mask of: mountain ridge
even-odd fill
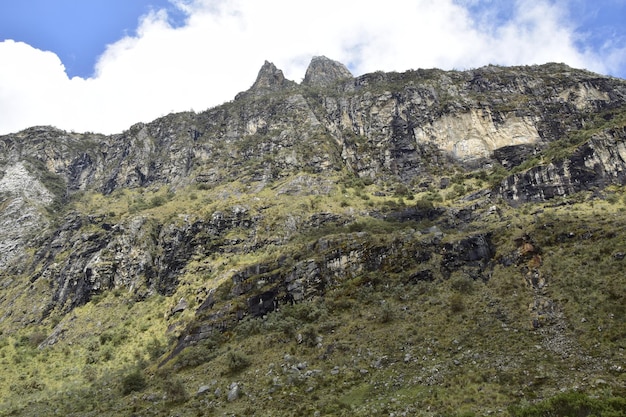
[[[288,80],[274,64],[265,61],[254,84],[232,101],[202,112],[171,114],[114,135],[68,132],[48,127],[35,127],[0,137],[1,154],[0,319],[2,362],[14,372],[0,382],[12,395],[2,414],[37,415],[55,388],[71,394],[53,397],[66,414],[115,413],[117,401],[127,410],[254,414],[250,404],[261,399],[278,414],[372,415],[381,407],[396,412],[439,416],[456,408],[475,413],[494,413],[522,398],[532,400],[555,394],[562,385],[572,389],[580,378],[589,393],[606,384],[620,396],[624,389],[622,362],[624,343],[621,269],[626,171],[626,81],[554,64],[510,68],[491,66],[465,71],[413,70],[402,73],[375,73],[354,77],[344,65],[324,57],[314,57],[301,84]],[[177,394],[169,389],[195,390],[207,371],[219,382],[208,385],[216,398]],[[103,406],[71,400],[78,389],[71,381],[82,384]],[[81,370],[52,370],[68,361],[81,362]],[[586,335],[598,328],[604,329],[596,345]],[[489,338],[501,342],[502,351],[489,344]],[[537,358],[527,349],[537,349],[547,360]],[[32,399],[30,405],[20,402],[20,394]],[[181,375],[173,384],[164,375]],[[144,382],[133,387],[126,377]]]

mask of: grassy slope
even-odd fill
[[[86,195],[75,207],[90,212],[101,210],[116,218],[139,214],[173,222],[181,215],[203,216],[241,203],[271,223],[258,230],[257,239],[269,243],[253,252],[193,259],[184,272],[179,289],[172,297],[153,296],[139,303],[122,288],[104,295],[64,317],[14,330],[6,326],[0,344],[2,415],[167,415],[305,415],[320,411],[322,415],[387,415],[391,412],[424,415],[501,414],[512,404],[545,398],[564,390],[578,390],[595,395],[624,395],[624,345],[626,337],[624,300],[626,283],[620,252],[626,252],[626,192],[616,187],[605,191],[604,200],[581,194],[560,202],[512,208],[499,203],[497,213],[488,214],[488,207],[477,208],[483,215],[461,229],[444,229],[444,241],[455,242],[474,232],[492,231],[497,250],[490,280],[475,282],[458,271],[445,281],[438,273],[434,282],[407,282],[408,271],[382,271],[354,277],[320,297],[269,314],[266,318],[245,319],[234,329],[188,349],[160,369],[156,365],[192,316],[202,297],[196,294],[228,280],[230,270],[301,249],[320,236],[301,236],[283,227],[290,217],[305,218],[316,212],[335,212],[359,220],[365,211],[413,203],[399,198],[373,196],[376,186],[337,187],[327,196],[275,195],[281,184],[250,194],[243,185],[232,184],[226,189],[188,189],[169,196],[161,189],[141,196],[129,191],[112,196]],[[371,244],[384,244],[386,240],[402,236],[427,241],[432,235],[416,233],[432,223],[393,225],[363,217],[359,229],[368,232]],[[38,350],[36,346],[54,327],[65,330],[58,343]],[[241,383],[240,399],[230,402],[225,397],[232,382]],[[324,230],[339,239],[353,240],[349,227]],[[169,312],[182,296],[191,304],[187,310],[172,317]],[[527,281],[529,271],[537,271],[545,285],[532,287]],[[453,210],[463,205],[450,199],[435,203]],[[247,239],[249,230],[231,231],[232,238]],[[439,254],[422,266],[438,269]],[[441,191],[441,195],[457,195],[460,188]],[[201,385],[210,387],[204,395],[195,395]],[[275,230],[285,233],[277,241]],[[468,180],[464,188],[477,187]],[[156,195],[164,197],[150,205]],[[517,260],[505,267],[508,258]]]

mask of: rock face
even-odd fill
[[[470,160],[480,158],[489,158],[495,150],[507,146],[534,144],[542,141],[542,139],[532,118],[512,114],[498,115],[499,120],[494,120],[494,116],[489,109],[472,109],[466,113],[445,115],[433,122],[415,129],[415,137],[418,142],[434,143],[437,147],[458,160]]]
[[[252,215],[244,205],[231,206],[204,216],[171,217],[157,220],[139,212],[112,222],[106,215],[92,217],[71,208],[84,192],[118,197],[121,212],[148,203],[124,200],[125,192],[166,189],[173,193],[193,187],[207,190],[223,187],[222,195],[231,197],[239,192],[224,185],[235,184],[249,190],[270,190],[278,195],[311,196],[310,207],[316,207],[313,197],[331,194],[336,177],[344,174],[364,183],[391,184],[408,192],[425,190],[441,180],[442,172],[486,170],[498,164],[509,170],[537,157],[536,167],[507,175],[490,193],[513,203],[543,200],[609,184],[625,184],[626,152],[624,128],[602,128],[626,107],[626,82],[557,64],[507,68],[490,66],[468,71],[415,70],[402,73],[373,73],[354,78],[346,66],[325,57],[314,57],[301,86],[287,79],[275,65],[266,61],[251,89],[238,95],[234,101],[199,113],[172,114],[149,123],[140,123],[117,135],[77,134],[42,126],[0,137],[0,207],[0,270],[27,275],[30,282],[47,284],[31,320],[38,320],[56,308],[66,312],[111,288],[127,288],[141,298],[153,293],[174,294],[181,276],[194,257],[248,251],[258,246],[283,243],[303,225],[311,229],[349,223],[354,213],[341,216],[321,210],[309,219],[286,218],[280,235],[259,243],[257,228],[271,229],[261,214]],[[283,301],[299,299],[359,270],[373,271],[393,256],[381,248],[369,253],[358,247],[333,251],[329,242],[325,259],[310,259],[287,266],[268,267],[282,271],[271,278],[281,282],[249,295],[247,314],[262,315]],[[441,266],[449,275],[466,264],[472,277],[483,277],[492,252],[473,240],[447,249],[451,253],[462,253]],[[592,139],[580,141],[567,156],[541,162],[542,152],[592,126]],[[417,214],[407,210],[388,214],[400,222],[442,215],[436,210]],[[246,272],[233,273],[233,288],[241,295],[250,290]],[[434,276],[429,270],[420,269],[413,275],[429,280]]]
[[[622,128],[609,130],[595,136],[576,150],[571,156],[546,165],[533,168],[525,172],[508,176],[494,191],[510,202],[515,203],[546,201],[555,197],[564,196],[596,187],[603,188],[611,184],[626,184],[626,130]]]
[[[275,91],[290,85],[293,85],[294,83],[286,79],[282,71],[276,68],[274,64],[267,61],[266,60],[259,72],[255,82],[251,88],[251,91],[259,92],[260,91]]]
[[[246,305],[235,309],[229,304],[216,307],[216,300],[210,296],[196,312],[202,324],[194,323],[180,338],[174,352],[180,352],[185,348],[211,336],[212,332],[229,330],[245,316],[261,317],[285,305],[323,296],[325,292],[337,287],[352,277],[376,273],[395,273],[419,269],[407,277],[406,283],[410,285],[423,281],[432,281],[435,271],[423,267],[428,261],[435,261],[431,264],[447,278],[458,270],[475,280],[487,280],[493,261],[495,250],[489,234],[478,234],[453,243],[440,244],[430,235],[425,236],[407,235],[400,239],[378,246],[372,245],[367,234],[356,234],[344,238],[320,239],[307,249],[307,253],[318,254],[295,262],[283,259],[273,263],[255,264],[234,274],[229,297],[242,297],[246,299]]]
[[[303,84],[312,87],[329,87],[340,80],[353,78],[352,74],[344,65],[323,56],[315,56],[312,60],[305,74]]]
[[[12,165],[5,166],[0,181],[0,206],[2,210],[0,214],[0,227],[2,231],[0,235],[0,270],[6,268],[9,263],[15,259],[19,259],[27,244],[29,239],[48,226],[48,221],[42,210],[54,201],[54,195],[40,182],[36,176],[28,171],[23,162],[19,161]]]
[[[254,226],[252,221],[241,208],[235,208],[229,213],[217,212],[208,220],[185,218],[178,222],[165,225],[158,224],[143,216],[132,217],[129,221],[111,226],[105,219],[70,215],[54,235],[45,240],[35,255],[33,267],[38,267],[40,271],[33,274],[31,279],[54,283],[55,292],[49,304],[42,311],[43,315],[61,305],[66,311],[88,302],[92,296],[114,288],[127,288],[140,298],[152,293],[171,295],[176,288],[181,272],[192,257],[203,251],[221,250],[220,240],[229,230],[239,227],[248,228]],[[59,253],[70,252],[68,260],[60,265],[54,261]],[[96,226],[96,230],[86,234],[81,229],[86,225]]]
[[[313,171],[348,169],[360,177],[380,181],[400,181],[407,183],[419,180],[430,172],[458,163],[470,169],[504,161],[501,151],[508,149],[540,151],[550,144],[587,125],[597,114],[618,111],[626,104],[626,85],[622,81],[555,64],[541,66],[504,68],[491,66],[463,72],[432,70],[419,70],[402,73],[373,73],[354,78],[343,65],[324,57],[316,57],[312,61],[304,81],[305,89],[286,79],[281,71],[268,61],[263,65],[253,86],[232,102],[198,114],[188,113],[172,114],[147,124],[141,123],[118,135],[75,134],[48,128],[34,128],[2,137],[3,167],[30,157],[60,180],[66,194],[94,188],[108,195],[118,189],[165,185],[178,188],[196,182],[214,184],[236,178],[246,161],[246,177],[270,181],[298,170]]]

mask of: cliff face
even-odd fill
[[[0,219],[3,232],[0,241],[0,268],[5,268],[15,257],[19,258],[29,239],[48,227],[48,220],[42,213],[46,206],[52,203],[54,196],[36,177],[27,170],[22,162],[18,162],[5,167],[0,183],[0,194],[2,201],[2,212]]]
[[[46,311],[57,305],[80,305],[89,299],[91,293],[120,285],[135,289],[143,285],[168,295],[176,288],[177,275],[194,251],[178,247],[206,228],[217,237],[227,230],[215,225],[197,223],[192,226],[176,226],[173,243],[167,235],[171,225],[151,225],[140,217],[110,226],[105,220],[76,217],[63,220],[64,226],[47,229],[51,217],[44,215],[46,206],[58,210],[80,192],[96,191],[109,195],[117,191],[166,186],[173,190],[199,184],[210,189],[237,180],[262,189],[297,172],[328,175],[344,170],[367,181],[399,183],[416,193],[444,174],[458,168],[469,172],[501,164],[509,169],[541,155],[544,150],[597,122],[610,120],[626,106],[626,84],[620,80],[608,78],[556,64],[516,68],[486,67],[464,72],[432,70],[368,74],[355,79],[343,65],[324,57],[313,58],[302,85],[286,80],[280,70],[266,61],[253,86],[230,103],[199,113],[172,114],[148,124],[137,124],[119,135],[75,134],[41,126],[3,137],[3,176],[0,185],[4,200],[1,267],[19,269],[11,260],[22,259],[34,236],[45,241],[46,250],[38,250],[29,271],[39,270],[38,275],[60,277]],[[624,128],[599,131],[565,157],[506,177],[492,192],[511,202],[541,201],[595,187],[624,183]],[[73,251],[64,266],[52,261],[59,253],[72,250],[76,240],[90,242],[79,251]],[[81,224],[101,225],[98,232],[84,237]]]
[[[55,201],[55,211],[79,192],[96,190],[106,195],[126,189],[167,186],[174,190],[197,184],[212,188],[236,179],[262,188],[295,172],[321,173],[347,171],[370,182],[399,182],[415,192],[456,167],[469,171],[502,164],[509,169],[540,154],[544,149],[593,123],[599,114],[607,120],[626,105],[626,83],[556,64],[515,68],[487,67],[464,72],[420,70],[397,74],[374,73],[354,78],[342,64],[323,57],[315,57],[301,86],[285,79],[281,71],[267,61],[263,66],[254,85],[231,102],[198,114],[186,113],[170,115],[148,124],[139,124],[118,135],[77,134],[41,127],[3,137],[3,177],[0,184],[4,198],[2,246],[2,267],[8,268],[12,259],[22,259],[33,235],[49,240],[45,256],[40,250],[31,271],[43,267],[41,274],[68,277],[60,279],[51,306],[71,300],[71,305],[83,304],[94,290],[118,286],[139,287],[136,277],[143,276],[149,287],[170,294],[175,287],[177,273],[192,253],[191,249],[178,261],[153,253],[166,244],[165,225],[145,226],[145,219],[135,218],[128,224],[114,224],[89,237],[79,237],[80,225],[94,219],[72,218],[49,238],[41,237],[49,222],[43,211]],[[493,191],[510,202],[541,201],[598,186],[624,182],[624,129],[600,131],[565,158],[508,176]],[[64,267],[53,269],[45,262],[82,239],[90,242],[84,253],[73,252]],[[185,229],[172,233],[186,235],[181,241],[193,238]],[[135,240],[143,250],[131,251]],[[224,231],[208,226],[216,236]],[[147,242],[142,236],[156,236]]]
[[[107,194],[121,187],[138,187],[153,184],[170,184],[178,187],[196,181],[235,177],[242,159],[257,161],[251,174],[266,177],[305,168],[312,170],[349,168],[362,177],[397,179],[407,182],[426,172],[429,167],[445,167],[447,162],[459,163],[469,168],[492,163],[494,150],[517,145],[534,145],[537,150],[586,126],[601,112],[606,116],[625,105],[626,93],[623,81],[599,76],[556,64],[535,67],[513,68],[487,67],[465,72],[446,72],[438,70],[420,70],[397,74],[375,73],[353,78],[343,65],[322,57],[315,57],[301,86],[287,80],[273,64],[266,62],[252,88],[232,102],[198,114],[185,113],[170,115],[148,124],[138,124],[122,134],[112,136],[71,134],[47,128],[34,128],[3,138],[3,165],[29,158],[42,162],[51,175],[58,175],[67,185],[68,192],[87,189],[98,189]]]
[[[535,202],[545,201],[557,197],[567,196],[578,192],[595,188],[601,189],[611,184],[624,184],[626,180],[626,132],[623,127],[618,129],[609,129],[591,137],[589,141],[583,144],[573,151],[572,155],[549,164],[535,167],[527,171],[509,176],[494,191],[512,203]]]
[[[626,82],[557,64],[507,68],[492,66],[466,71],[416,70],[403,73],[373,73],[354,78],[346,66],[324,57],[314,57],[301,85],[286,79],[278,68],[266,61],[252,87],[230,102],[203,112],[172,114],[149,123],[140,123],[117,135],[77,134],[40,126],[0,138],[0,327],[8,333],[32,326],[51,326],[42,347],[61,343],[72,327],[71,313],[83,307],[97,308],[97,302],[112,293],[129,303],[156,303],[170,342],[159,363],[177,362],[179,353],[236,330],[245,319],[262,318],[301,303],[332,298],[337,315],[351,309],[341,298],[360,299],[392,287],[403,289],[429,308],[441,308],[436,287],[462,293],[483,282],[482,296],[491,303],[475,314],[495,314],[505,325],[507,313],[534,322],[547,346],[556,337],[566,337],[566,353],[580,359],[586,354],[556,327],[564,325],[557,301],[543,290],[558,268],[545,272],[542,245],[554,252],[573,238],[585,244],[595,232],[559,231],[555,238],[543,236],[554,222],[524,224],[515,207],[593,191],[595,198],[626,183]],[[502,276],[513,276],[529,284],[525,296],[532,305],[531,311],[500,308],[501,299],[494,300],[493,291],[506,291]],[[538,243],[529,235],[510,237],[514,228],[531,229],[543,239]],[[410,297],[397,293],[406,315],[414,307]],[[454,314],[467,308],[449,296]],[[513,283],[515,298],[525,290]],[[619,289],[606,292],[618,300]]]

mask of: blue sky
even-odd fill
[[[232,99],[238,92],[249,88],[265,59],[275,63],[289,79],[300,82],[313,55],[324,55],[347,64],[355,76],[378,70],[401,71],[416,68],[468,69],[488,64],[514,65],[559,62],[626,79],[626,0],[388,0],[384,2],[364,2],[357,0],[321,0],[305,3],[288,0],[0,0],[0,135],[35,125],[49,124],[68,130],[117,133],[140,121],[146,122],[173,111],[200,111]]]
[[[0,0],[0,40],[11,39],[24,42],[36,48],[55,52],[63,63],[69,77],[78,76],[85,78],[92,76],[97,57],[103,53],[107,45],[119,40],[124,36],[135,33],[140,17],[152,11],[165,8],[169,13],[169,21],[175,26],[183,25],[185,15],[167,0]]]

